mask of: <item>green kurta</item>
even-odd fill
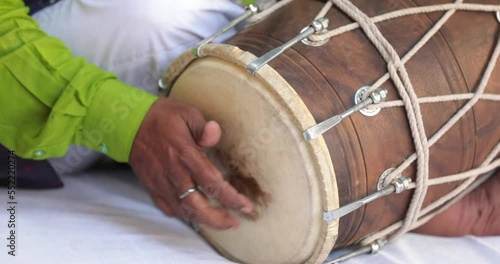
[[[60,41],[47,35],[39,29],[37,22],[27,15],[28,9],[21,0],[0,0],[0,143],[6,147],[15,150],[17,155],[25,158],[38,159],[61,156],[65,154],[70,144],[80,145],[106,154],[118,161],[124,162],[128,161],[132,143],[146,113],[157,97],[118,81],[112,73],[102,71],[82,58],[74,57],[66,46]]]

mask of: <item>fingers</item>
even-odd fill
[[[199,143],[204,133],[205,129],[207,123],[201,112],[194,108],[190,107],[185,107],[179,114],[184,121],[192,136],[195,139],[196,143]]]
[[[211,147],[215,145],[219,142],[221,135],[221,129],[218,123],[214,121],[207,122],[201,113],[197,109],[193,108],[186,108],[181,115],[185,121],[191,133],[197,144],[204,147]]]
[[[221,229],[234,228],[238,226],[238,221],[232,217],[227,209],[214,207],[210,205],[206,197],[201,193],[201,192],[197,191],[192,193],[180,202],[180,206],[178,207],[180,216],[186,220],[208,225],[212,227]]]
[[[241,194],[233,187],[227,182],[223,180],[219,181],[205,182],[200,185],[206,192],[209,196],[215,199],[225,206],[232,209],[237,210],[243,213],[248,214],[253,211],[253,205],[251,201],[247,198]]]
[[[198,144],[204,147],[212,147],[216,145],[219,141],[221,137],[221,129],[218,123],[214,121],[209,121],[205,126],[203,133],[200,140],[199,139]]]
[[[238,226],[238,221],[232,217],[226,209],[212,207],[205,196],[201,192],[197,191],[191,193],[183,199],[181,199],[174,193],[172,188],[168,188],[173,191],[167,192],[163,192],[157,195],[152,195],[152,199],[158,208],[167,215],[171,217],[176,217],[185,221],[194,222],[207,225],[215,228],[222,229],[234,228]]]
[[[180,199],[179,196],[184,193],[173,187],[168,178],[162,177],[160,179],[161,183],[158,183],[154,189],[156,194],[152,195],[153,200],[157,207],[168,216],[176,217],[185,221],[205,224],[215,228],[222,229],[233,228],[238,226],[238,222],[232,217],[226,209],[220,208],[215,208],[211,206],[204,195],[198,191],[193,192],[188,195],[184,199]],[[158,192],[157,186],[162,186],[162,192]],[[182,189],[187,191],[192,187]],[[186,182],[191,182],[188,178]],[[188,186],[193,186],[188,183]]]
[[[228,228],[235,227],[239,224],[226,208],[213,207],[206,195],[217,200],[222,206],[245,213],[250,213],[253,209],[253,204],[226,182],[220,172],[208,159],[201,147],[212,147],[219,142],[221,135],[221,127],[214,121],[207,122],[199,111],[183,103],[167,98],[157,100],[151,108],[143,121],[134,141],[130,157],[130,163],[148,189],[154,202],[165,214],[187,220],[205,224],[217,228]],[[203,192],[199,191],[192,192],[183,199],[178,197],[194,186],[200,186]]]
[[[234,210],[240,211],[244,213],[250,213],[253,209],[253,204],[249,199],[242,195],[227,182],[226,182],[218,169],[212,164],[201,150],[197,149],[193,149],[192,152],[189,156],[183,158],[183,162],[190,171],[194,181],[203,189],[208,196],[218,201],[223,205]]]
[[[178,201],[177,197],[174,192],[175,189],[167,178],[163,177],[158,177],[155,172],[162,171],[162,166],[157,162],[153,162],[150,166],[151,171],[147,171],[148,177],[143,178],[143,182],[148,190],[150,194],[153,201],[158,208],[167,215],[173,217],[179,217],[174,208],[178,206]]]
[[[191,148],[191,152],[183,152],[191,154],[183,154],[181,159],[173,163],[170,163],[169,169],[169,173],[164,176],[163,179],[168,179],[173,187],[175,191],[170,193],[175,193],[174,201],[169,200],[169,204],[175,209],[175,213],[178,217],[187,221],[192,221],[208,225],[217,228],[223,229],[237,227],[238,223],[229,213],[227,209],[222,208],[218,208],[211,206],[207,198],[200,191],[188,192],[191,188],[195,188],[198,184],[192,180],[190,169],[195,168],[198,170],[203,170],[203,167],[198,167],[200,163],[192,162],[192,160],[206,158],[205,154],[197,149]],[[185,195],[185,199],[180,197]]]
[[[175,217],[176,215],[174,211],[170,206],[169,204],[163,197],[159,196],[152,196],[153,201],[158,208],[167,215],[171,217]]]

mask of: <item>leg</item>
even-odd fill
[[[104,70],[114,72],[120,80],[143,90],[153,93],[157,93],[157,82],[171,61],[181,54],[243,12],[242,8],[229,0],[213,0],[167,1],[145,0],[140,1],[130,0],[64,0],[33,15],[43,29],[50,35],[61,39],[72,51],[77,56],[82,56]],[[65,157],[49,160],[59,174],[83,170],[99,159],[103,155],[82,148],[72,146]],[[218,39],[220,41],[234,35],[235,30]]]
[[[461,236],[469,234],[479,236],[500,235],[500,201],[499,197],[500,191],[500,169],[493,175],[476,189],[445,211],[438,215],[422,226],[414,231],[416,232],[433,235],[446,236]]]

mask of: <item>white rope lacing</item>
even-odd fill
[[[368,244],[378,239],[386,237],[393,239],[421,225],[438,213],[446,208],[446,203],[461,197],[466,189],[479,185],[484,179],[475,181],[477,177],[500,167],[500,158],[495,159],[500,152],[500,140],[486,159],[477,167],[467,171],[455,174],[429,179],[429,149],[448,131],[480,100],[500,101],[500,94],[488,94],[484,93],[489,80],[494,69],[500,53],[500,40],[499,38],[481,80],[474,93],[432,96],[418,98],[415,93],[410,79],[406,70],[405,65],[442,27],[456,11],[485,12],[500,12],[500,5],[471,4],[458,0],[453,3],[415,7],[390,12],[370,18],[348,0],[329,0],[317,14],[316,18],[324,17],[335,6],[356,22],[338,28],[310,36],[310,41],[321,41],[360,28],[362,29],[387,63],[388,72],[379,78],[364,95],[367,96],[391,78],[402,100],[398,100],[381,103],[371,107],[383,108],[394,107],[405,107],[416,152],[405,159],[388,177],[393,177],[401,173],[417,160],[417,172],[415,182],[408,187],[415,190],[404,220],[399,221],[388,227],[364,238],[360,244]],[[405,16],[440,11],[447,11],[418,42],[401,59],[390,43],[385,38],[375,24],[384,21]],[[425,133],[423,118],[420,109],[420,104],[449,102],[452,101],[467,101],[437,132],[428,139]],[[428,187],[433,185],[444,184],[457,181],[463,181],[453,190],[423,208],[423,203]],[[282,0],[253,18],[252,22],[260,21],[294,0]]]

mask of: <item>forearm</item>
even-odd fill
[[[22,1],[14,0],[5,0],[0,3],[0,85],[0,105],[4,106],[0,114],[0,143],[15,150],[22,157],[40,159],[64,155],[70,144],[81,145],[107,154],[118,161],[127,161],[133,140],[145,114],[156,98],[139,90],[117,81],[114,75],[100,70],[95,66],[88,63],[83,58],[75,58],[62,42],[48,36],[39,29],[37,23],[29,17]]]

